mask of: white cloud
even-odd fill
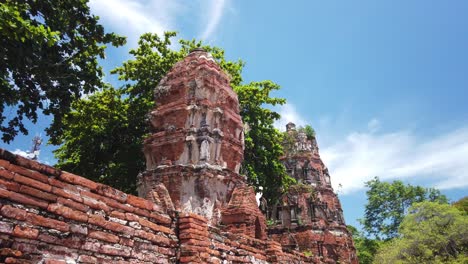
[[[281,116],[280,120],[275,121],[274,126],[278,129],[282,131],[284,131],[287,123],[291,122],[295,124],[297,125],[295,126],[305,126],[307,123],[301,115],[297,112],[296,108],[293,104],[287,103],[287,104],[277,107],[276,106],[274,110],[278,112]]]
[[[201,36],[201,39],[205,40],[209,39],[212,34],[216,31],[218,24],[219,24],[222,17],[226,2],[226,0],[211,0],[211,6],[208,18],[209,18],[208,23],[204,31]]]
[[[90,5],[92,12],[99,16],[102,22],[107,29],[127,36],[130,47],[135,47],[138,39],[141,34],[148,32],[152,32],[161,34],[165,31],[171,30],[182,31],[189,27],[201,28],[201,37],[205,40],[209,39],[215,32],[221,20],[226,4],[226,0],[205,0],[193,1],[173,0],[169,1],[161,0],[91,0]]]
[[[28,151],[24,151],[20,149],[17,149],[11,153],[30,159],[34,157],[34,154],[33,154]],[[37,155],[39,156],[39,151],[37,151]]]
[[[343,192],[347,193],[364,188],[364,182],[377,176],[384,180],[415,178],[426,181],[429,186],[434,186],[441,189],[461,188],[468,187],[468,126],[423,141],[411,131],[405,130],[389,133],[377,133],[380,122],[375,119],[369,122],[368,127],[369,131],[350,133],[346,138],[328,146],[324,146],[321,151],[321,155],[325,163],[329,167],[332,180],[335,188],[341,183]]]

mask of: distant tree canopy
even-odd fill
[[[381,182],[377,176],[372,180],[366,182],[367,192],[367,203],[365,207],[365,213],[364,217],[361,221],[367,234],[375,236],[378,239],[390,239],[398,236],[398,228],[409,208],[413,203],[427,201],[443,203],[448,203],[446,196],[442,194],[438,190],[431,188],[426,188],[419,186],[406,185],[401,181],[394,181],[391,183],[385,182]]]
[[[347,227],[352,235],[358,258],[360,264],[372,264],[374,260],[374,257],[377,252],[379,248],[384,242],[378,240],[369,238],[365,236],[366,235],[359,231],[353,226],[349,225]]]
[[[468,196],[466,196],[457,201],[452,204],[453,206],[463,212],[467,215],[468,215]]]
[[[242,172],[247,174],[249,180],[258,190],[261,186],[267,199],[276,199],[283,186],[291,181],[279,159],[283,152],[281,144],[282,134],[273,127],[273,122],[279,118],[279,114],[265,107],[267,105],[285,104],[285,99],[271,97],[270,92],[279,89],[278,85],[270,81],[243,83],[241,73],[245,62],[225,60],[223,49],[204,45],[200,42],[183,40],[180,41],[181,48],[177,51],[170,49],[171,39],[177,35],[173,32],[166,32],[163,37],[148,33],[141,36],[138,48],[129,51],[134,58],[125,62],[112,71],[126,84],[118,90],[108,86],[88,97],[73,103],[71,113],[67,114],[63,120],[64,133],[51,139],[54,144],[62,144],[55,152],[60,167],[108,184],[126,191],[135,191],[136,176],[144,169],[144,159],[141,150],[143,140],[149,131],[146,116],[154,105],[153,90],[175,63],[183,59],[193,48],[202,46],[206,50],[211,53],[221,67],[231,78],[231,85],[238,95],[240,106],[240,112],[244,122],[248,124],[249,129],[245,134],[245,159]]]
[[[468,217],[461,211],[454,207],[447,204],[443,204],[425,201],[421,203],[416,203],[409,209],[409,213],[404,217],[399,229],[399,236],[388,242],[379,250],[375,258],[375,263],[461,263],[468,263]]]
[[[103,73],[101,68],[98,64],[98,58],[104,58],[105,44],[109,43],[115,46],[123,45],[126,38],[118,36],[113,33],[105,33],[103,28],[98,22],[98,18],[91,14],[87,1],[71,0],[54,1],[50,0],[5,0],[0,2],[0,57],[2,61],[0,65],[0,129],[3,141],[9,143],[20,132],[24,134],[29,133],[24,124],[25,117],[35,123],[39,114],[53,115],[54,121],[46,132],[53,137],[60,135],[62,128],[62,118],[69,110],[72,103],[83,95],[95,91],[103,86],[102,77]],[[16,113],[11,115],[5,112],[7,106]]]
[[[418,186],[406,185],[402,181],[384,182],[380,181],[378,177],[366,182],[367,192],[367,201],[364,218],[360,220],[365,232],[359,232],[354,228],[349,226],[348,229],[352,232],[360,263],[463,263],[468,253],[466,241],[455,236],[443,236],[445,227],[447,232],[452,232],[455,227],[459,228],[466,219],[460,222],[459,214],[464,214],[463,205],[465,200],[462,199],[449,207],[447,198],[436,189]],[[456,244],[454,251],[448,255],[440,249]],[[441,218],[447,220],[446,225],[442,226]],[[451,244],[452,239],[457,240],[455,244]],[[457,219],[453,226],[451,221]],[[455,214],[453,210],[459,211]],[[436,244],[432,244],[431,240]]]

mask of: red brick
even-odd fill
[[[61,197],[58,197],[57,202],[57,203],[65,205],[72,208],[86,213],[90,209],[89,206],[87,206],[83,204],[75,202],[70,199],[65,199]]]
[[[28,217],[27,217],[26,221],[34,225],[36,225],[49,228],[58,230],[63,232],[67,232],[71,229],[70,228],[69,224],[61,221],[49,218],[45,218],[45,217],[30,213],[28,213]]]
[[[210,236],[209,235],[209,234],[208,230],[203,230],[191,229],[187,229],[185,230],[180,230],[180,234],[194,234],[206,237]]]
[[[134,210],[134,208],[126,204],[124,204],[110,198],[97,194],[86,191],[81,191],[82,196],[90,197],[91,198],[104,203],[106,205],[115,209],[118,209],[129,212],[133,212]]]
[[[47,259],[44,262],[44,264],[67,264],[67,262],[63,260]]]
[[[42,167],[37,163],[25,158],[18,156],[17,155],[16,165],[11,164],[13,165],[10,166],[10,170],[21,174],[39,181],[46,183],[48,183],[48,176],[45,175],[35,170],[34,169],[34,168],[39,169]],[[38,164],[35,166],[31,164],[32,162]],[[24,162],[21,161],[23,160]]]
[[[95,215],[89,215],[88,222],[90,224],[96,225],[102,227],[104,227],[106,223],[107,222],[103,216],[94,214]]]
[[[5,259],[5,263],[8,264],[33,264],[33,262],[28,260],[22,259],[18,259],[11,257],[9,257]]]
[[[16,225],[13,231],[13,235],[19,237],[31,239],[37,239],[39,232],[37,229]]]
[[[125,213],[126,219],[126,220],[131,221],[139,222],[138,221],[139,219],[141,217],[134,214],[130,213]]]
[[[165,225],[170,225],[172,223],[172,219],[169,216],[160,214],[158,213],[151,212],[149,217],[153,219],[158,223]]]
[[[35,206],[45,209],[47,208],[48,204],[47,202],[38,199],[33,197],[23,195],[23,194],[12,192],[10,192],[6,190],[0,188],[0,197],[1,197],[23,204]]]
[[[86,255],[80,255],[78,259],[78,262],[81,263],[98,263],[97,259],[95,257]]]
[[[44,200],[55,202],[57,200],[57,196],[53,194],[44,192],[34,188],[24,185],[23,184],[20,188],[19,192],[33,196],[41,199]]]
[[[179,262],[182,263],[202,263],[201,260],[202,259],[198,256],[182,256],[184,257],[180,257]]]
[[[86,236],[88,233],[88,229],[85,225],[81,225],[71,224],[70,227],[70,232],[78,234],[81,234]]]
[[[171,256],[175,256],[176,254],[176,249],[173,247],[170,248],[160,247],[158,250],[159,253],[164,255]]]
[[[62,172],[59,178],[64,181],[67,182],[85,187],[91,190],[96,190],[99,184],[95,182],[85,178],[68,172],[62,171]]]
[[[208,241],[203,241],[192,239],[184,239],[179,242],[182,244],[192,245],[196,246],[205,247],[210,247],[211,245],[212,244]]]
[[[42,164],[23,157],[17,155],[14,163],[22,167],[25,167],[32,170],[48,175],[57,176],[60,174],[60,170],[55,168],[48,165]]]
[[[136,196],[130,195],[128,195],[127,199],[127,203],[133,206],[143,209],[149,210],[153,210],[154,206],[154,203],[145,199]]]
[[[207,230],[207,225],[204,225],[204,226],[192,223],[184,223],[179,225],[179,228],[181,231],[185,229],[193,229],[203,231]]]
[[[0,187],[0,198],[5,198],[7,199],[11,197],[9,196],[13,193],[5,189],[1,186]]]
[[[75,210],[72,209],[63,205],[55,203],[56,204],[50,204],[47,210],[54,213],[62,216],[66,218],[74,220],[83,222],[87,222],[88,220],[88,215],[85,213]]]
[[[101,249],[102,244],[99,242],[95,242],[87,241],[82,245],[81,249],[83,250],[95,252],[99,252],[100,247]]]
[[[10,180],[12,180],[14,178],[14,174],[9,171],[5,169],[1,169],[0,167],[0,177]]]
[[[116,200],[121,203],[125,203],[127,199],[127,194],[123,192],[106,185],[101,184],[97,186],[96,192],[98,193],[109,198]]]
[[[20,183],[36,188],[42,190],[42,191],[51,192],[52,188],[50,185],[27,177],[16,174],[13,180]]]
[[[147,227],[157,232],[162,232],[168,234],[174,234],[174,232],[170,229],[166,227],[158,225],[152,222],[142,218],[141,219],[140,217],[139,222],[142,226]]]
[[[70,185],[60,180],[53,177],[49,177],[51,178],[48,178],[48,183],[53,186],[57,187],[62,188],[66,187],[67,185],[72,186],[74,185]]]
[[[133,251],[132,249],[131,256],[133,258],[135,258],[139,260],[146,260],[150,259],[154,261],[156,260],[157,256],[155,253],[139,251],[134,249]]]
[[[86,238],[85,238],[82,236],[70,235],[72,236],[69,236],[64,239],[62,239],[62,243],[61,245],[68,249],[71,248],[79,249],[84,243]]]
[[[6,256],[17,257],[21,257],[23,255],[21,251],[16,250],[9,248],[1,248],[0,251],[0,256]]]
[[[185,233],[187,234],[181,234],[179,235],[179,239],[183,240],[183,239],[187,240],[188,239],[194,239],[202,241],[206,241],[209,240],[209,237],[197,235],[198,234],[189,233]]]
[[[145,217],[150,217],[150,211],[144,209],[136,208],[135,207],[134,213]]]
[[[178,219],[179,225],[180,225],[184,224],[189,223],[200,226],[205,226],[208,224],[205,222],[203,222],[199,220],[194,218],[189,217],[187,218],[180,218]]]
[[[87,191],[80,191],[81,196],[83,200],[83,203],[94,209],[101,210],[105,211],[106,213],[110,212],[110,210],[108,206],[103,202],[95,198],[96,195],[91,193]]]
[[[181,214],[179,218],[181,219],[188,218],[193,218],[200,221],[204,223],[206,223],[209,221],[204,217],[196,214],[190,213],[184,213],[182,214]]]
[[[0,166],[0,170],[2,170],[1,168],[5,168],[3,169],[8,170],[10,165],[10,162],[6,161],[7,160],[0,159]]]
[[[81,197],[79,192],[71,190],[63,189],[55,187],[52,188],[52,193],[63,197],[69,199],[82,203],[83,201],[83,199]]]
[[[8,218],[15,219],[20,221],[24,221],[27,217],[28,212],[24,210],[10,206],[11,205],[5,205],[0,209],[1,215]]]
[[[130,227],[126,226],[123,225],[118,223],[106,221],[105,225],[105,229],[106,228],[112,231],[126,234],[127,235],[133,235],[134,233],[134,229]]]
[[[21,167],[14,164],[10,164],[9,169],[12,172],[17,173],[23,175],[27,177],[30,177],[32,175],[33,171],[26,168]]]
[[[166,246],[171,246],[175,245],[175,242],[172,240],[168,238],[164,237],[160,235],[156,235],[142,230],[135,230],[135,236],[154,242],[159,245]]]
[[[98,263],[97,259],[95,257],[86,255],[80,255],[78,259],[78,262],[81,263]]]
[[[117,218],[123,220],[127,220],[125,214],[125,213],[117,211],[112,211],[110,214],[111,217]]]
[[[21,186],[17,183],[12,181],[3,180],[1,177],[0,180],[0,188],[2,187],[14,192],[18,192],[20,187]]]
[[[128,257],[130,256],[131,249],[126,247],[119,246],[119,247],[108,245],[102,245],[99,251],[99,253],[109,255],[121,256]]]
[[[120,239],[119,238],[118,236],[109,233],[98,231],[92,230],[88,232],[88,237],[97,239],[105,241],[112,243],[118,243]]]
[[[3,233],[11,235],[13,233],[14,225],[10,223],[0,221],[0,233]]]
[[[119,244],[130,247],[133,247],[134,245],[134,240],[129,238],[121,237],[123,238],[120,238]]]
[[[40,235],[39,233],[38,240],[40,241],[51,244],[55,244],[60,245],[61,243],[61,239],[58,237],[50,235],[47,233],[41,233]]]

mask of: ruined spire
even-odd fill
[[[145,142],[144,149],[147,161],[147,168],[155,168],[161,165],[206,165],[238,172],[243,158],[243,126],[239,111],[238,99],[229,82],[229,78],[223,71],[210,54],[201,48],[196,48],[190,52],[186,58],[175,65],[172,69],[161,81],[154,91],[156,107],[150,114],[151,126],[153,133]]]

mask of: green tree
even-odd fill
[[[134,58],[125,62],[119,67],[112,71],[121,80],[126,82],[118,94],[121,106],[126,108],[126,118],[120,118],[120,123],[97,118],[88,119],[80,113],[93,112],[98,105],[103,105],[103,118],[114,118],[111,113],[115,111],[101,101],[101,94],[84,99],[87,103],[77,103],[71,115],[67,115],[64,121],[64,134],[57,137],[56,143],[62,144],[55,153],[59,162],[59,166],[83,175],[87,177],[104,181],[117,188],[122,189],[130,188],[129,184],[122,185],[112,180],[113,177],[124,177],[126,183],[135,182],[137,174],[144,169],[143,164],[134,165],[134,159],[144,160],[142,153],[138,152],[141,148],[142,140],[149,131],[145,120],[147,114],[154,105],[153,90],[160,81],[176,62],[182,60],[193,48],[202,47],[211,53],[221,67],[231,78],[231,85],[238,94],[243,121],[249,124],[250,129],[245,135],[246,147],[245,151],[244,172],[247,172],[250,182],[257,187],[264,186],[264,191],[273,199],[281,189],[282,184],[289,181],[284,168],[277,160],[282,155],[281,140],[281,135],[273,126],[273,122],[279,118],[278,114],[264,106],[284,103],[284,99],[272,98],[269,93],[280,88],[271,81],[255,82],[243,85],[241,73],[244,64],[241,60],[235,61],[226,61],[223,50],[217,47],[203,46],[201,42],[180,40],[181,48],[177,51],[170,49],[171,40],[176,34],[172,32],[166,32],[163,37],[148,33],[140,37],[138,48],[129,51]],[[107,142],[111,142],[115,146],[105,148],[111,153],[119,147],[124,152],[125,148],[133,148],[128,157],[111,155],[98,156],[103,151],[96,147],[91,151],[86,152],[78,144],[93,145],[101,139],[102,135],[107,135]],[[125,131],[130,139],[123,141],[112,131]],[[120,168],[124,173],[118,173],[110,168]],[[88,159],[97,161],[89,164]],[[78,142],[75,144],[67,144],[67,142]],[[94,131],[94,127],[100,127]],[[78,117],[78,121],[73,119]]]
[[[288,189],[289,185],[295,182],[294,179],[287,175],[285,168],[279,160],[283,153],[283,134],[272,126],[274,121],[280,118],[279,114],[269,109],[265,108],[265,105],[280,105],[285,103],[285,99],[271,97],[270,93],[280,88],[278,85],[270,81],[265,81],[261,82],[252,82],[245,85],[233,86],[238,95],[241,110],[240,113],[244,123],[248,124],[249,129],[246,131],[245,142],[244,160],[242,173],[247,175],[250,183],[256,187],[259,192],[259,186],[263,187],[262,193],[269,204],[273,204],[282,192]]]
[[[373,239],[367,237],[361,232],[357,230],[354,226],[348,225],[347,228],[351,232],[359,261],[360,264],[369,264],[373,263],[374,257],[377,252],[379,248],[384,242],[379,240]]]
[[[46,132],[54,138],[62,132],[62,118],[69,110],[72,102],[102,86],[102,70],[98,63],[98,58],[104,58],[105,44],[110,43],[115,46],[123,45],[126,39],[111,33],[105,33],[103,27],[98,22],[98,17],[91,14],[86,0],[65,0],[61,1],[45,0],[5,0],[0,2],[0,56],[2,60],[0,67],[0,128],[3,142],[10,142],[20,132],[24,134],[29,133],[24,124],[25,118],[37,123],[38,114],[53,115],[54,121]],[[9,116],[4,111],[8,109],[12,111],[16,111],[16,115]]]
[[[303,127],[302,126],[298,128],[298,131],[303,132],[307,135],[307,139],[309,139],[309,140],[315,137],[315,131],[312,127],[311,125],[305,125],[307,126]]]
[[[432,188],[427,189],[420,186],[405,185],[402,181],[394,181],[391,183],[385,182],[381,182],[377,176],[372,180],[366,182],[367,192],[367,203],[365,207],[365,212],[364,219],[360,220],[368,234],[373,235],[378,239],[390,239],[396,237],[398,233],[398,228],[408,208],[415,202],[430,201],[434,201],[442,203],[447,203],[448,199],[437,190]]]
[[[415,203],[404,218],[399,229],[400,236],[392,240],[379,250],[375,258],[375,263],[463,263],[468,263],[468,217],[454,207],[447,204],[443,204],[425,201],[421,203]]]
[[[453,206],[463,212],[467,215],[468,215],[468,196],[466,196],[457,201],[452,204]]]
[[[144,160],[141,152],[142,136],[146,130],[146,121],[133,118],[140,111],[139,106],[135,104],[128,98],[124,98],[122,91],[108,86],[101,91],[97,92],[90,96],[72,103],[72,111],[63,118],[65,130],[61,137],[63,144],[55,152],[56,157],[59,161],[58,167],[82,175],[93,180],[117,187],[122,190],[131,193],[135,193],[136,178],[137,174],[144,166]]]

